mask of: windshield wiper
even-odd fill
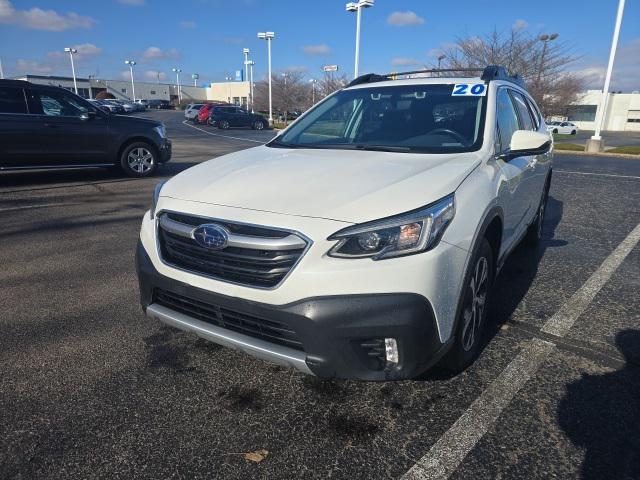
[[[393,152],[409,152],[412,150],[410,147],[402,146],[396,146],[374,145],[360,144],[354,146],[355,149],[360,150],[370,151]]]
[[[289,148],[293,149],[296,148],[302,148],[302,146],[296,144],[292,144],[280,141],[281,140],[274,139],[265,145],[269,147],[274,146],[272,147]]]

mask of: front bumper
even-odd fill
[[[330,296],[306,298],[286,305],[271,305],[229,296],[198,288],[160,274],[155,268],[143,246],[139,241],[136,257],[142,307],[149,316],[181,329],[193,332],[211,341],[242,350],[252,355],[323,377],[332,377],[375,381],[408,379],[417,376],[436,362],[446,351],[449,344],[440,342],[433,309],[425,297],[414,293],[362,294]],[[285,325],[296,333],[301,342],[303,350],[280,345],[222,328],[156,303],[153,296],[156,289],[172,292],[183,297],[248,316],[270,320]],[[385,364],[383,359],[370,355],[371,351],[362,345],[384,338],[396,338],[399,350],[399,364]]]

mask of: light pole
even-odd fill
[[[310,79],[309,82],[311,83],[312,87],[312,107],[315,103],[315,88],[317,81],[317,79]]]
[[[268,81],[269,103],[269,122],[271,126],[273,124],[272,105],[272,84],[271,61],[271,41],[275,36],[275,32],[259,32],[257,35],[259,39],[267,40],[268,52]]]
[[[177,84],[178,96],[179,103],[181,103],[182,99],[180,82],[179,75],[182,71],[181,69],[177,68],[172,68],[172,71],[176,73]]]
[[[438,67],[436,68],[440,69],[441,67],[441,63],[444,58],[446,58],[447,57],[443,54],[441,54],[437,57],[438,63]]]
[[[374,0],[360,0],[356,3],[352,2],[346,4],[346,11],[351,12],[356,12],[357,15],[356,26],[355,59],[354,72],[354,78],[358,77],[359,71],[359,61],[360,39],[361,13],[362,9],[372,7],[374,4]]]
[[[68,47],[64,49],[64,51],[69,53],[70,57],[74,87],[75,93],[78,94],[77,82],[76,79],[74,63],[73,56],[76,52],[77,54],[77,49]]]
[[[4,79],[4,74],[2,65],[2,61],[0,58],[0,79]]]
[[[249,68],[249,84],[250,88],[249,92],[250,98],[251,112],[254,113],[254,92],[253,71],[253,67],[256,63],[250,59],[247,63],[247,64]]]
[[[606,73],[604,86],[602,94],[595,118],[596,122],[594,134],[587,143],[586,150],[591,152],[598,151],[604,148],[603,142],[600,135],[603,125],[606,112],[607,103],[611,77],[614,63],[623,14],[624,12],[625,0],[619,0],[619,1],[610,54]]]
[[[248,58],[250,51],[248,48],[243,48],[245,72],[244,70],[244,80],[247,81],[249,80],[248,63],[249,59]]]
[[[231,104],[231,93],[230,82],[232,81],[232,77],[228,76],[224,78],[227,83],[228,97],[228,103]]]
[[[125,64],[129,65],[131,77],[132,91],[133,99],[134,103],[136,101],[135,90],[134,78],[133,71],[133,66],[136,65],[136,62],[132,60],[127,60],[126,59]]]
[[[194,87],[198,86],[197,85],[197,82],[199,78],[199,74],[195,73],[191,75],[194,82]]]
[[[540,65],[539,65],[537,78],[536,83],[537,90],[540,91],[540,84],[546,55],[548,47],[548,42],[552,41],[558,38],[559,34],[553,33],[549,35],[545,34],[539,36],[539,40],[543,43],[543,49],[541,55]]]

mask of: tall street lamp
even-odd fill
[[[249,59],[248,58],[250,51],[248,48],[243,48],[244,60],[244,80],[247,81],[249,80],[248,63]]]
[[[247,64],[249,68],[249,87],[250,85],[249,94],[250,98],[251,112],[254,113],[254,92],[253,71],[253,66],[255,65],[255,61],[249,60]]]
[[[360,0],[357,2],[351,2],[346,4],[346,11],[351,12],[356,12],[357,15],[356,26],[355,60],[354,71],[354,78],[358,77],[359,71],[359,61],[360,39],[361,12],[363,8],[368,8],[374,6],[374,0]]]
[[[614,64],[623,14],[624,12],[625,0],[619,0],[613,37],[603,91],[596,114],[596,122],[594,134],[587,143],[586,150],[592,152],[601,150],[604,146],[600,135],[606,114],[606,110],[611,77]]]
[[[549,35],[545,34],[539,36],[539,40],[543,43],[543,49],[541,54],[541,58],[539,67],[538,72],[536,84],[539,91],[540,87],[540,83],[544,66],[545,59],[548,47],[548,42],[552,41],[558,38],[559,34],[553,33]]]
[[[70,57],[74,87],[75,93],[78,94],[77,82],[76,79],[74,63],[73,56],[76,52],[77,54],[77,50],[78,49],[66,47],[68,48],[64,48],[64,51],[69,53]]]
[[[272,104],[272,82],[271,59],[271,42],[275,36],[275,32],[259,32],[257,35],[258,39],[262,39],[267,41],[268,51],[268,81],[269,103],[269,123],[273,125]]]
[[[177,84],[178,94],[178,98],[180,104],[182,100],[180,81],[179,76],[179,75],[182,71],[181,69],[177,68],[172,68],[172,71],[176,73]]]
[[[441,63],[444,58],[446,58],[447,57],[443,54],[440,54],[437,58],[438,62],[438,66],[437,67],[439,70],[441,67]]]
[[[126,60],[124,63],[128,65],[130,69],[131,79],[132,91],[133,99],[134,103],[136,101],[135,90],[134,78],[133,71],[133,66],[136,65],[136,62],[132,60]]]
[[[231,104],[231,91],[230,82],[232,81],[232,77],[226,75],[225,80],[227,82],[228,98],[228,103]]]
[[[312,107],[315,103],[315,88],[317,81],[317,79],[310,79],[309,82],[311,83],[312,87]]]
[[[199,74],[195,73],[191,75],[194,82],[194,87],[198,86],[197,85],[197,82],[199,78]]]

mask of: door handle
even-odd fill
[[[52,128],[58,128],[59,126],[58,124],[52,123],[46,123],[45,121],[44,125],[45,127]]]

